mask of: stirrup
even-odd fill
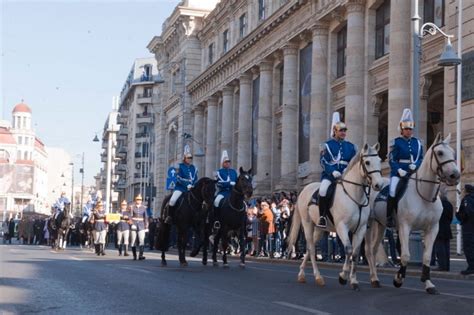
[[[215,221],[213,227],[213,229],[218,230],[221,228],[221,225],[219,221]]]
[[[322,215],[319,219],[317,226],[319,227],[326,228],[327,226],[327,222],[325,217],[323,216]]]

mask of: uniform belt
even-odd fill
[[[143,218],[133,218],[133,220],[143,221]]]
[[[348,162],[344,161],[339,161],[338,164],[347,165],[348,165]]]
[[[128,222],[128,220],[119,220],[122,222]]]
[[[104,222],[104,219],[97,219],[99,220],[94,220],[97,222]]]
[[[411,160],[407,159],[401,159],[397,161],[400,163],[411,163]]]

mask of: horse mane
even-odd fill
[[[364,148],[360,149],[359,150],[350,161],[346,169],[345,173],[349,172],[354,166],[354,165],[358,163],[363,150],[363,149]],[[378,153],[376,151],[372,146],[368,145],[368,150],[367,154],[374,154]]]

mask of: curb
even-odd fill
[[[433,278],[453,280],[474,280],[474,275],[469,275],[465,276],[457,272],[449,272],[431,271],[430,275]],[[261,262],[278,265],[301,265],[302,260],[274,259],[266,258],[258,258],[250,257],[246,256],[246,261]],[[342,263],[334,263],[317,261],[318,267],[329,269],[335,269],[340,270],[342,267]],[[406,273],[407,276],[417,277],[421,277],[420,267],[416,266],[408,266]],[[377,267],[377,272],[390,275],[394,275],[397,270],[396,266],[392,268],[382,267]],[[357,268],[359,271],[370,272],[369,266],[363,265],[358,265]],[[239,256],[231,256],[227,255],[228,259],[239,260]],[[417,267],[417,270],[413,269]]]

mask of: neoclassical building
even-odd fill
[[[219,166],[221,151],[225,149],[231,155],[234,167],[252,168],[255,175],[256,195],[262,195],[281,190],[298,190],[309,182],[319,180],[321,170],[319,162],[320,146],[329,136],[330,116],[338,110],[349,128],[348,139],[358,145],[380,142],[382,146],[380,156],[386,161],[388,141],[398,135],[397,128],[403,108],[412,106],[412,40],[411,19],[415,11],[410,0],[230,0],[218,2],[213,10],[194,16],[182,6],[178,6],[164,25],[162,35],[154,38],[147,47],[154,53],[165,82],[160,88],[160,102],[161,110],[157,151],[162,158],[157,165],[157,190],[164,189],[166,168],[178,160],[185,142],[183,134],[191,134],[195,151],[205,149],[205,156],[195,160],[202,176],[211,176]],[[455,68],[441,67],[437,64],[446,42],[439,34],[422,38],[422,50],[420,66],[420,86],[419,137],[429,146],[437,133],[450,134],[455,148],[456,128]],[[468,30],[474,28],[474,4],[465,1],[463,11],[463,58],[462,137],[465,159],[464,182],[473,181],[474,115],[474,89],[472,85],[472,69],[474,34]],[[433,22],[449,34],[457,34],[457,1],[419,0],[421,23]],[[453,47],[458,44],[454,36]]]

